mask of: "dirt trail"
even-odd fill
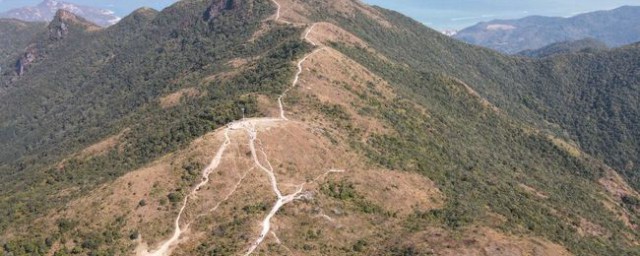
[[[152,252],[145,250],[140,250],[136,255],[145,256],[162,256],[169,255],[171,248],[178,242],[183,231],[180,226],[180,220],[190,198],[195,196],[202,186],[206,185],[209,181],[209,176],[217,169],[221,162],[224,153],[231,142],[229,136],[229,129],[225,129],[225,140],[218,150],[215,156],[209,165],[203,170],[202,177],[202,181],[193,188],[190,194],[186,196],[178,215],[174,222],[174,233],[170,239],[162,243],[158,249]]]
[[[245,127],[246,130],[250,137],[250,148],[255,164],[266,173],[268,174],[272,187],[273,192],[277,195],[277,200],[269,213],[262,222],[262,229],[258,237],[247,251],[245,256],[252,254],[263,241],[265,239],[271,228],[271,220],[278,211],[285,205],[295,200],[312,197],[310,195],[302,192],[306,183],[299,185],[297,191],[291,194],[283,196],[280,190],[279,191],[277,180],[274,174],[274,170],[269,161],[266,153],[261,148],[261,152],[268,166],[268,168],[262,165],[258,157],[255,145],[255,141],[257,138],[257,132],[254,127]],[[298,70],[294,77],[292,84],[292,86],[285,90],[278,98],[278,103],[280,111],[280,118],[284,121],[288,121],[284,108],[283,99],[289,91],[295,88],[299,82],[299,78],[303,71],[303,65],[307,60],[308,58],[324,49],[324,47],[315,50],[301,59],[297,64]],[[305,40],[314,46],[318,46],[319,45],[309,38],[310,33],[312,32],[316,25],[315,23],[306,30],[304,37]],[[342,170],[330,170],[321,176],[323,177],[330,173],[343,172]],[[279,17],[280,5],[274,0],[278,8],[276,17]],[[316,182],[318,178],[313,181]]]
[[[272,2],[276,5],[277,9],[276,13],[273,20],[276,21],[278,21],[280,18],[281,10],[281,6],[276,0],[272,0]]]
[[[139,256],[168,256],[179,242],[184,231],[180,225],[180,221],[190,199],[195,196],[201,188],[209,182],[209,177],[218,167],[227,148],[232,143],[229,134],[234,131],[245,131],[249,137],[248,143],[255,166],[267,174],[273,193],[277,196],[277,200],[261,223],[262,228],[258,237],[247,250],[245,255],[250,255],[258,248],[269,233],[270,231],[275,237],[275,233],[271,232],[271,220],[280,209],[285,205],[296,200],[305,199],[312,199],[313,195],[309,192],[304,192],[305,185],[317,182],[332,173],[340,173],[345,171],[333,169],[326,172],[310,182],[297,185],[297,189],[294,193],[287,195],[283,195],[278,186],[278,182],[273,167],[269,161],[268,156],[260,144],[260,149],[256,149],[256,141],[259,141],[258,136],[260,126],[270,126],[276,123],[288,121],[284,107],[283,99],[289,91],[295,88],[299,82],[299,78],[303,71],[303,65],[308,58],[320,51],[324,50],[324,47],[317,49],[303,57],[297,64],[298,71],[296,73],[291,86],[282,93],[278,98],[278,102],[280,113],[280,118],[258,118],[244,119],[230,123],[223,129],[225,140],[218,150],[210,165],[203,170],[202,177],[202,181],[193,188],[190,194],[185,197],[181,208],[174,222],[174,232],[171,238],[163,242],[156,250],[150,251],[141,243],[138,248],[136,254]],[[220,205],[230,197],[241,184],[250,170],[245,173],[225,199],[217,203],[210,211],[215,211]],[[319,45],[309,38],[316,24],[314,24],[307,29],[304,35],[304,40],[315,46]],[[288,21],[280,21],[281,6],[276,0],[272,0],[278,8],[274,17],[274,21],[278,22],[289,23]],[[261,163],[259,153],[266,162],[267,163]]]

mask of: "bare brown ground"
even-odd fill
[[[313,30],[308,36],[311,41],[318,43],[321,45],[327,45],[332,42],[336,42],[343,43],[350,45],[354,47],[362,48],[369,52],[369,53],[386,62],[389,62],[389,59],[385,56],[369,46],[366,42],[349,32],[331,23],[327,22],[320,22],[315,24]]]
[[[610,237],[609,231],[601,226],[594,223],[584,218],[580,218],[579,226],[577,228],[578,234],[582,236],[587,236],[606,237]]]
[[[362,40],[351,33],[333,24],[326,22],[320,22],[315,25],[313,31],[309,35],[309,37],[312,41],[323,44],[326,44],[330,42],[337,42],[349,44],[356,47],[368,47],[368,44]]]
[[[627,195],[638,197],[640,197],[640,194],[631,187],[616,171],[612,169],[608,169],[605,174],[605,177],[601,178],[599,182],[609,193],[615,197],[621,197]]]
[[[199,90],[195,88],[183,88],[185,89],[181,89],[176,92],[170,94],[160,98],[159,100],[160,106],[164,109],[170,108],[179,105],[182,99],[186,97],[187,98],[193,98],[197,97],[201,94]]]
[[[442,208],[444,203],[445,199],[442,193],[432,181],[417,173],[409,173],[396,171],[380,170],[369,170],[367,171],[349,173],[346,178],[354,183],[357,191],[361,191],[361,194],[377,205],[382,205],[389,211],[400,214],[400,216],[406,216],[416,211],[425,212],[429,210]]]
[[[554,136],[550,135],[546,137],[555,145],[571,155],[572,156],[578,158],[582,156],[583,154],[582,152],[577,146],[562,139]]]
[[[542,199],[548,199],[549,196],[545,194],[534,188],[524,184],[519,184],[520,189],[521,188],[528,193],[538,197]]]
[[[401,244],[405,246],[410,246],[432,252],[436,255],[454,256],[463,255],[494,256],[543,256],[552,255],[557,256],[572,255],[563,247],[543,239],[532,237],[522,237],[505,234],[489,228],[483,227],[470,227],[455,235],[448,233],[448,231],[438,228],[431,228],[403,240]]]
[[[130,130],[126,129],[118,134],[107,138],[86,148],[79,153],[78,157],[82,158],[99,156],[104,154],[113,149],[117,148],[121,144],[121,140],[123,136]]]
[[[370,168],[360,156],[353,154],[347,145],[334,144],[322,135],[314,133],[314,128],[302,122],[290,122],[261,132],[259,139],[275,170],[281,190],[286,194],[292,192],[296,185],[306,182],[305,190],[313,195],[312,199],[297,201],[284,207],[273,221],[272,230],[278,237],[281,243],[273,235],[267,238],[259,253],[273,254],[290,253],[289,255],[309,255],[308,251],[300,251],[297,245],[302,242],[299,232],[306,232],[310,226],[317,230],[322,229],[323,237],[336,246],[346,246],[364,237],[380,232],[382,226],[375,227],[372,217],[342,208],[340,202],[329,198],[320,193],[320,186],[327,179],[345,179],[355,185],[355,189],[367,200],[379,205],[389,211],[404,215],[415,210],[427,210],[441,207],[444,199],[434,183],[423,176],[416,174],[374,169]],[[324,175],[328,169],[344,169],[346,173],[335,173]],[[266,203],[272,203],[275,198],[267,198]]]
[[[635,190],[614,170],[608,167],[605,172],[605,176],[599,180],[599,182],[607,192],[606,197],[603,201],[604,206],[617,215],[622,222],[629,227],[637,230],[639,227],[631,222],[631,213],[626,209],[620,206],[622,202],[622,198],[626,195],[640,198],[640,194]]]
[[[167,199],[168,193],[176,191],[184,182],[181,178],[185,172],[183,166],[194,161],[205,166],[215,153],[222,140],[221,134],[212,133],[195,140],[189,148],[161,158],[145,167],[127,174],[113,182],[104,185],[87,194],[87,196],[71,202],[63,209],[56,210],[40,220],[43,226],[55,226],[54,221],[61,218],[81,220],[79,224],[83,231],[102,230],[120,216],[124,217],[127,224],[126,233],[137,229],[147,242],[153,244],[162,240],[172,231],[172,225],[177,209]],[[143,199],[146,205],[139,205]]]
[[[358,0],[331,0],[333,1],[319,2],[321,6],[320,8],[327,8],[331,10],[339,10],[341,15],[346,17],[355,18],[356,12],[359,12],[371,18],[383,26],[389,28],[393,25],[387,21],[380,12]],[[276,0],[281,6],[281,19],[287,22],[308,24],[313,22],[309,19],[309,12],[303,3],[302,5],[302,0]]]
[[[258,95],[257,98],[257,103],[258,107],[263,115],[264,116],[278,116],[280,113],[278,105],[276,101],[264,95]]]
[[[457,82],[464,86],[464,87],[468,94],[477,99],[482,105],[484,107],[491,110],[496,113],[501,113],[501,110],[496,106],[478,93],[470,86],[464,82],[460,80],[456,79]]]
[[[65,10],[61,10],[61,12],[60,19],[65,22],[68,22],[76,24],[81,26],[87,31],[92,32],[102,30],[103,28],[92,23],[88,22],[81,21],[76,15],[70,12]]]
[[[387,132],[387,128],[378,120],[372,117],[364,117],[358,113],[359,109],[366,106],[368,102],[365,102],[357,96],[354,92],[365,92],[370,90],[369,85],[373,85],[373,90],[384,96],[379,100],[389,100],[395,96],[395,94],[384,80],[376,76],[371,72],[357,63],[349,59],[337,51],[326,47],[322,52],[309,58],[305,66],[305,71],[301,76],[301,81],[297,91],[305,95],[314,95],[324,104],[340,105],[346,110],[353,120],[354,125],[365,130],[365,134],[374,133],[383,133]],[[293,109],[294,115],[304,116],[306,111],[300,113]]]

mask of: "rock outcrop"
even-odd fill
[[[222,12],[226,10],[231,10],[236,8],[238,3],[234,0],[212,0],[211,4],[209,6],[203,15],[203,19],[207,21],[209,21],[213,19],[219,15]]]
[[[16,74],[19,76],[25,75],[24,74],[29,65],[35,61],[38,55],[38,50],[36,46],[34,45],[30,45],[25,51],[25,52],[22,57],[20,57],[16,63]]]

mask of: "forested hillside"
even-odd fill
[[[538,58],[542,58],[560,54],[564,54],[584,52],[594,52],[602,50],[607,50],[608,46],[604,43],[594,39],[586,39],[574,41],[569,41],[556,43],[543,47],[539,49],[531,50],[526,50],[518,53],[518,55],[529,57]]]
[[[3,217],[0,226],[19,223],[49,208],[41,206],[44,199],[55,191],[74,185],[88,188],[116,177],[153,159],[177,149],[199,136],[241,116],[243,107],[248,115],[255,115],[257,110],[251,92],[278,92],[293,69],[287,64],[307,47],[297,40],[300,30],[292,27],[282,27],[256,40],[248,40],[259,26],[261,19],[271,14],[274,9],[266,0],[237,6],[235,11],[204,19],[202,14],[209,4],[205,1],[186,1],[172,6],[161,13],[148,9],[138,10],[110,28],[97,31],[87,31],[76,16],[61,17],[61,11],[46,31],[36,37],[38,56],[21,77],[13,70],[4,70],[3,82],[8,88],[1,95],[0,169]],[[122,133],[127,142],[121,150],[91,158],[83,162],[70,161],[61,166],[53,165],[64,157],[104,138]],[[250,68],[224,81],[202,80],[207,76],[232,70],[229,61],[256,55],[264,56]],[[193,88],[199,92],[188,104],[166,109],[160,108],[157,99],[182,88]],[[60,39],[56,30],[63,22],[68,29]]]
[[[28,44],[28,43],[35,35],[35,34],[44,30],[46,24],[42,23],[36,23],[24,22],[12,19],[0,19],[0,34],[3,35],[0,39],[0,59],[3,63],[9,57],[15,57],[14,55],[24,50]],[[4,66],[3,64],[2,69],[8,69],[13,68],[10,66]]]
[[[639,113],[635,103],[640,85],[638,73],[638,44],[608,51],[580,53],[539,60],[505,56],[488,50],[468,46],[441,35],[400,14],[382,10],[393,23],[405,30],[387,30],[364,17],[347,20],[341,17],[335,17],[338,22],[395,60],[409,64],[415,70],[435,74],[445,74],[464,81],[499,108],[511,114],[515,118],[562,136],[575,141],[586,151],[625,174],[636,188],[640,188],[640,171],[636,163],[640,162],[637,127]]]
[[[183,0],[162,11],[141,8],[108,29],[100,29],[81,18],[62,11],[48,27],[30,39],[30,61],[21,62],[24,53],[5,63],[24,63],[21,69],[3,70],[0,97],[0,255],[347,255],[638,255],[640,198],[638,111],[638,44],[613,50],[564,54],[541,59],[508,56],[456,41],[398,13],[366,5],[357,0],[270,1]]]

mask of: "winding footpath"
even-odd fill
[[[268,157],[261,144],[259,150],[256,148],[256,141],[260,142],[258,138],[258,130],[255,126],[264,125],[268,125],[279,122],[285,122],[289,120],[286,116],[283,101],[289,91],[295,88],[299,82],[303,69],[303,64],[311,57],[325,48],[319,48],[304,56],[297,64],[298,70],[293,80],[292,85],[281,94],[278,98],[278,102],[280,113],[280,118],[256,118],[244,119],[227,124],[223,131],[225,140],[218,150],[211,162],[202,172],[202,181],[191,190],[190,194],[185,197],[179,212],[174,222],[174,232],[170,239],[166,240],[155,250],[151,251],[139,249],[137,255],[140,256],[168,256],[174,248],[180,241],[181,236],[184,231],[179,224],[190,199],[196,196],[200,189],[209,182],[210,175],[219,167],[227,147],[231,144],[230,133],[234,131],[245,131],[249,138],[248,144],[255,166],[266,174],[269,180],[271,188],[277,199],[270,211],[261,222],[261,231],[256,239],[247,250],[244,255],[251,255],[261,244],[270,232],[281,243],[276,234],[271,229],[271,220],[280,209],[287,204],[297,200],[313,198],[313,194],[309,192],[304,192],[304,187],[309,184],[314,183],[332,173],[340,173],[345,171],[333,169],[326,172],[310,182],[306,182],[296,186],[296,191],[288,195],[283,195],[279,188],[278,183],[273,166],[269,162]],[[244,174],[228,195],[211,209],[210,212],[216,211],[221,204],[229,199],[232,196],[252,169]],[[316,47],[319,45],[308,37],[317,24],[313,24],[306,31],[304,35],[304,40]],[[280,21],[281,6],[276,0],[272,0],[278,8],[274,17],[274,21]],[[260,160],[261,156],[264,160],[265,164]],[[280,22],[289,23],[285,21]]]
[[[185,210],[187,205],[190,198],[195,196],[202,186],[206,185],[209,181],[209,176],[217,169],[221,162],[224,153],[231,142],[229,135],[229,129],[225,129],[225,140],[218,150],[215,156],[209,165],[203,170],[202,177],[202,181],[193,188],[190,194],[186,196],[184,200],[181,208],[177,217],[174,222],[174,232],[171,238],[163,243],[158,249],[152,252],[144,251],[137,255],[150,256],[165,256],[169,255],[172,247],[178,242],[180,237],[183,232],[180,226],[180,220]]]
[[[283,103],[283,99],[291,89],[295,88],[299,82],[299,78],[303,71],[303,65],[305,61],[306,62],[308,58],[320,51],[324,50],[324,48],[318,48],[311,53],[302,58],[297,64],[298,71],[295,76],[293,81],[292,86],[287,89],[278,97],[278,101],[280,112],[280,118],[283,120],[288,120],[285,114]],[[316,24],[314,24],[310,27],[309,27],[305,33],[304,39],[308,42],[315,46],[319,46],[308,37],[314,28],[315,28]]]

